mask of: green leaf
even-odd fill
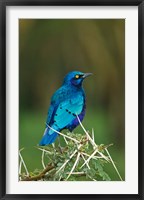
[[[95,163],[95,169],[98,169],[99,172],[103,171],[103,168],[99,160],[96,160]]]

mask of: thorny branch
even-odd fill
[[[45,177],[46,173],[50,171],[56,167],[51,163],[50,164],[46,166],[46,167],[40,174],[33,176],[29,176],[21,180],[24,181],[36,181],[40,180]]]
[[[73,141],[73,142],[76,146],[76,147],[71,154],[68,159],[65,160],[65,161],[59,169],[57,171],[56,168],[57,166],[51,163],[46,166],[45,167],[44,160],[44,153],[48,153],[50,156],[52,153],[52,152],[48,150],[46,150],[42,148],[37,147],[38,149],[42,151],[42,158],[41,160],[43,168],[44,168],[43,171],[38,174],[39,175],[30,176],[27,169],[24,161],[21,154],[19,152],[20,158],[20,167],[19,172],[21,175],[21,171],[22,165],[23,163],[26,173],[26,177],[24,177],[20,176],[20,180],[25,181],[37,181],[42,179],[45,178],[46,174],[52,170],[52,169],[56,169],[54,171],[54,175],[56,175],[62,172],[74,156],[76,159],[73,165],[70,170],[70,172],[66,172],[67,176],[64,180],[68,180],[71,175],[80,175],[85,176],[86,174],[83,170],[78,172],[76,171],[77,172],[74,171],[80,160],[80,158],[83,162],[80,168],[81,170],[86,165],[89,170],[91,169],[89,163],[91,159],[98,160],[98,159],[102,159],[106,161],[107,162],[111,162],[119,177],[122,182],[122,179],[118,170],[112,159],[112,158],[107,149],[108,147],[112,145],[112,144],[105,146],[98,146],[95,141],[94,135],[94,131],[92,128],[92,135],[91,137],[88,131],[86,131],[86,130],[82,124],[78,116],[77,116],[79,123],[83,130],[86,135],[86,139],[80,140],[80,141],[76,139],[57,131],[52,128],[48,125],[47,126],[51,129],[53,130],[63,137],[66,143],[66,145],[68,145],[68,141]],[[88,142],[92,145],[93,149],[93,152],[89,155],[87,152],[81,151],[81,148]],[[87,175],[88,177],[94,181],[97,181],[89,175]],[[62,176],[60,174],[59,180],[63,180]],[[104,155],[104,153],[105,150],[108,156]]]

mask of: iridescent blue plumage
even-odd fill
[[[67,129],[71,131],[79,125],[78,119],[77,118],[77,114],[82,122],[85,115],[85,110],[86,106],[85,99],[85,93],[83,89],[82,84],[83,80],[88,76],[92,74],[90,73],[83,73],[78,71],[74,71],[67,74],[62,85],[54,94],[51,99],[51,102],[50,107],[48,111],[48,114],[46,122],[46,126],[44,134],[42,140],[40,141],[40,145],[47,145],[53,143],[56,139],[58,135],[59,134],[52,130],[53,129],[59,131],[64,130],[62,129]],[[47,126],[49,125],[52,129],[51,129]]]

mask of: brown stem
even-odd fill
[[[45,174],[55,168],[55,167],[51,162],[50,164],[46,166],[46,167],[40,174],[30,177],[30,176],[23,179],[21,180],[24,181],[36,181],[41,179],[44,178]]]

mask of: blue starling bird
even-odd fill
[[[80,121],[82,121],[85,115],[86,104],[85,99],[85,94],[84,90],[82,86],[83,80],[90,75],[92,74],[90,73],[83,73],[78,71],[74,71],[69,73],[65,76],[62,86],[52,95],[51,102],[48,112],[48,114],[46,122],[46,126],[43,137],[39,144],[39,145],[44,146],[50,144],[52,144],[56,139],[58,135],[59,134],[53,130],[55,130],[60,132],[64,129],[68,129],[70,132],[74,130],[79,124],[79,120],[78,122],[77,116],[79,117]],[[51,128],[48,127],[49,124]]]

